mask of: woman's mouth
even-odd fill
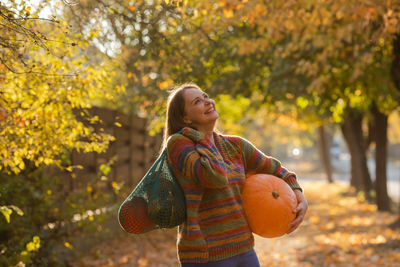
[[[208,114],[216,110],[214,109],[216,108],[212,108],[210,109],[206,112],[204,113],[207,114]]]

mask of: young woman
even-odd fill
[[[167,147],[168,158],[172,172],[177,179],[183,190],[186,200],[187,215],[186,222],[179,226],[177,246],[179,259],[183,267],[200,266],[254,267],[259,265],[258,259],[254,251],[254,239],[246,220],[242,206],[241,191],[247,175],[258,173],[272,174],[281,178],[293,189],[297,197],[298,205],[293,212],[297,214],[296,218],[290,225],[289,233],[295,230],[302,221],[306,212],[308,205],[296,180],[296,175],[281,166],[279,161],[262,153],[247,140],[238,136],[222,135],[214,131],[215,123],[219,116],[213,100],[195,84],[185,84],[172,91],[168,99],[164,143]]]

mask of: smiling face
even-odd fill
[[[212,99],[210,99],[206,93],[196,88],[188,88],[183,92],[185,114],[183,118],[184,122],[189,125],[196,127],[198,130],[212,127],[213,129],[215,123],[219,116],[216,110],[215,103]]]

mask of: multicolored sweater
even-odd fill
[[[210,261],[215,261],[231,257],[251,250],[254,245],[254,239],[246,220],[242,206],[241,192],[246,176],[257,173],[272,174],[281,178],[288,183],[292,189],[301,189],[296,180],[296,175],[284,168],[278,160],[267,156],[255,147],[247,140],[238,136],[223,135],[213,132],[214,144],[204,134],[186,126],[181,134],[174,134],[168,139],[167,146],[168,158],[172,172],[183,189],[186,200],[187,214],[186,222],[179,226],[177,243],[179,260],[183,263],[193,262],[202,263]]]

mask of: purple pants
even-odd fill
[[[260,265],[256,254],[254,250],[255,249],[253,249],[249,251],[229,258],[217,261],[210,262],[204,263],[182,263],[181,266],[184,267],[196,267],[200,266],[209,267],[260,267]]]

